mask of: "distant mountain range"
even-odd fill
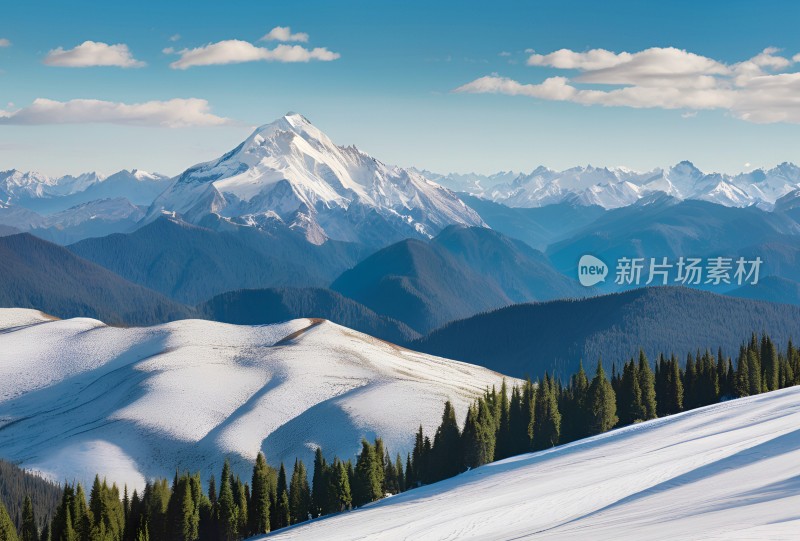
[[[412,349],[481,365],[517,377],[539,377],[545,370],[564,376],[574,373],[581,359],[589,372],[600,358],[609,372],[613,363],[620,364],[637,355],[641,347],[651,359],[660,352],[676,354],[682,363],[688,353],[706,347],[715,353],[720,346],[725,355],[736,356],[743,339],[755,332],[766,332],[781,345],[789,339],[800,340],[800,307],[736,298],[686,288],[652,287],[578,300],[563,300],[541,303],[519,304],[451,323],[410,344]]]
[[[457,191],[462,191],[513,207],[540,207],[557,203],[572,202],[585,206],[596,205],[606,208],[616,208],[629,205],[655,192],[661,192],[681,200],[692,199],[714,202],[720,205],[742,207],[754,204],[770,210],[778,199],[794,192],[796,198],[800,192],[800,167],[786,162],[769,169],[759,169],[733,175],[703,172],[687,160],[670,167],[641,172],[622,167],[575,167],[558,172],[540,165],[529,174],[498,173],[493,175],[459,174],[445,175],[422,171],[428,178]]]

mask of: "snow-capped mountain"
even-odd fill
[[[450,479],[405,492],[353,511],[315,520],[273,533],[267,538],[273,541],[391,539],[438,540],[446,539],[515,540],[599,540],[796,539],[799,523],[797,509],[800,498],[800,387],[791,388],[730,401],[618,429],[541,452],[521,455],[476,468]]]
[[[441,174],[426,170],[420,170],[413,167],[409,169],[418,173],[428,179],[456,192],[464,192],[474,195],[482,195],[496,186],[500,184],[510,183],[521,174],[513,171],[502,171],[497,173],[486,175],[475,173],[455,173]]]
[[[319,244],[329,239],[383,244],[411,236],[431,237],[450,224],[483,225],[481,218],[452,192],[412,171],[384,164],[352,146],[338,146],[300,114],[290,113],[276,121],[256,129],[242,144],[218,159],[189,168],[154,202],[147,215],[152,220],[163,212],[175,212],[189,222],[200,223],[206,215],[214,213],[238,223],[257,225],[277,221],[303,231],[309,241]]]
[[[583,205],[598,205],[608,209],[627,206],[650,193],[661,192],[681,200],[690,199],[703,200],[727,206],[743,207],[755,204],[770,211],[778,199],[795,190],[800,189],[800,167],[785,162],[771,169],[759,169],[735,175],[702,172],[689,161],[684,161],[666,169],[657,168],[651,171],[639,172],[622,167],[575,167],[560,172],[540,166],[529,174],[521,174],[509,182],[498,184],[481,193],[471,192],[488,199],[514,207],[539,207],[562,202],[571,202]]]
[[[0,171],[0,202],[7,206],[18,206],[44,214],[56,213],[81,204],[102,199],[126,199],[136,205],[149,206],[152,202],[169,184],[170,180],[168,176],[137,170],[123,170],[106,177],[94,172],[82,174],[77,176],[67,175],[59,177],[53,177],[34,172],[24,172],[13,169],[6,171]]]
[[[419,424],[430,434],[440,421],[443,404],[449,398],[462,418],[469,404],[489,386],[501,384],[502,375],[484,368],[410,351],[324,320],[299,319],[273,325],[239,326],[199,320],[185,320],[152,327],[110,327],[95,319],[54,320],[34,310],[0,308],[0,455],[58,481],[74,479],[90,484],[95,473],[140,491],[146,479],[171,476],[177,469],[202,472],[205,478],[229,457],[235,472],[248,476],[256,453],[263,450],[271,463],[292,462],[297,456],[310,465],[317,445],[329,456],[351,457],[359,450],[361,437],[381,436],[392,453],[410,453]]]

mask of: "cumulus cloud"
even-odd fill
[[[11,46],[11,42],[9,39],[5,38],[0,38],[0,48],[6,47],[10,47]]]
[[[488,93],[526,96],[540,99],[573,102],[580,104],[640,108],[683,109],[691,111],[715,109],[724,110],[741,119],[758,123],[787,122],[800,123],[800,73],[787,70],[796,62],[800,62],[800,53],[791,58],[781,55],[780,50],[770,47],[750,59],[730,64],[680,49],[670,47],[648,49],[633,53],[625,52],[617,53],[602,49],[579,52],[563,49],[547,54],[531,53],[526,64],[530,66],[573,71],[574,75],[549,77],[540,82],[526,84],[494,74],[477,79],[453,90],[462,93]]]
[[[195,48],[178,51],[180,58],[169,65],[174,69],[185,69],[195,66],[200,66],[230,64],[259,61],[290,63],[294,62],[331,61],[341,58],[339,54],[322,47],[310,49],[297,45],[290,45],[282,44],[272,49],[256,46],[251,43],[240,40],[226,40]]]
[[[310,36],[306,33],[299,32],[293,34],[288,26],[286,27],[276,26],[260,39],[260,41],[270,41],[293,42],[308,42]]]
[[[38,97],[30,106],[15,110],[0,110],[0,124],[33,125],[100,123],[142,126],[156,126],[172,128],[203,126],[217,126],[233,124],[232,120],[211,114],[207,100],[193,98],[162,101],[152,101],[130,104],[89,99],[76,99],[63,102]]]
[[[113,66],[125,68],[136,68],[146,66],[144,62],[135,59],[126,44],[120,44],[110,45],[102,42],[86,41],[72,49],[66,50],[61,47],[48,52],[43,63],[50,66],[67,67],[80,67]]]
[[[179,34],[175,34],[171,36],[170,35],[169,41],[174,42],[178,41],[181,39],[181,35]]]

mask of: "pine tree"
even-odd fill
[[[642,395],[639,383],[638,370],[632,359],[624,365],[619,392],[617,395],[617,409],[619,416],[619,423],[624,426],[644,419],[646,414],[644,406],[642,402]]]
[[[177,541],[194,541],[199,539],[199,510],[195,502],[195,496],[192,491],[190,475],[186,474],[177,479],[167,508],[167,526],[169,539]]]
[[[496,449],[495,454],[497,461],[512,455],[512,448],[513,446],[510,423],[510,406],[506,381],[503,379],[500,391],[498,398],[499,402],[499,416],[496,440]]]
[[[303,522],[307,520],[310,512],[311,498],[305,465],[300,460],[296,460],[290,484],[289,493],[291,516],[293,524]]]
[[[315,518],[321,515],[325,506],[329,499],[328,488],[327,464],[322,454],[321,448],[317,447],[315,454],[313,476],[312,480],[311,513]]]
[[[544,379],[537,390],[534,411],[534,423],[533,446],[534,450],[544,449],[552,447],[558,444],[560,436],[560,431],[561,417],[558,408],[555,383],[546,372]]]
[[[432,452],[432,482],[452,477],[462,471],[459,459],[459,452],[461,435],[452,403],[448,400],[445,404],[441,422],[434,437]]]
[[[248,508],[250,516],[250,529],[253,534],[261,534],[270,532],[270,501],[268,473],[268,467],[263,453],[259,451],[254,465],[251,482],[252,487],[251,492],[251,501]]]
[[[277,511],[273,525],[273,529],[283,528],[291,524],[291,513],[285,467],[283,463],[281,463],[278,474],[277,485]]]
[[[737,363],[737,369],[735,383],[735,397],[742,397],[749,396],[750,385],[749,381],[750,375],[750,369],[748,363],[748,354],[746,349],[742,346]]]
[[[334,475],[336,490],[335,489],[337,504],[336,510],[341,511],[348,510],[352,505],[352,497],[348,471],[346,465],[340,461],[336,461],[334,469]]]
[[[21,541],[39,541],[39,535],[36,521],[32,502],[30,497],[27,494],[24,499],[22,511],[22,522],[20,534],[19,536]]]
[[[366,439],[362,439],[362,450],[356,463],[355,472],[355,483],[352,496],[353,504],[358,507],[377,500],[382,496],[381,491],[381,484],[377,472],[375,449]]]
[[[768,336],[764,334],[761,341],[761,348],[760,357],[763,373],[763,383],[768,391],[779,389],[779,369],[777,353],[774,344]]]
[[[747,354],[747,363],[749,370],[749,394],[752,395],[760,394],[762,391],[761,364],[755,349],[749,348]]]
[[[218,497],[219,513],[218,519],[219,525],[219,533],[221,541],[235,541],[238,537],[238,517],[234,499],[230,467],[229,461],[226,459],[224,464],[220,480],[219,499]]]
[[[643,350],[640,350],[639,357],[639,363],[637,372],[641,394],[641,400],[644,410],[644,420],[653,419],[657,417],[657,405],[655,385],[655,378],[650,366],[649,362],[645,355]]]
[[[18,541],[17,532],[5,506],[3,504],[0,500],[0,541]]]
[[[602,363],[598,362],[596,373],[589,388],[588,397],[591,415],[591,421],[588,431],[590,435],[602,433],[611,429],[617,424],[618,420],[616,413],[616,400],[615,393],[603,370]]]
[[[684,405],[685,409],[692,409],[698,406],[697,391],[697,375],[695,361],[691,354],[688,354],[684,376]]]
[[[395,463],[395,470],[397,478],[397,488],[398,492],[405,492],[406,488],[405,476],[403,468],[403,462],[400,453],[397,453]]]

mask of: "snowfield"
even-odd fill
[[[325,518],[273,534],[269,540],[407,540],[632,539],[797,539],[800,531],[800,387],[796,387],[753,397],[727,402],[628,427],[546,451],[523,455],[478,468],[451,479],[385,499],[362,509]]]
[[[383,437],[391,453],[411,451],[415,430],[421,423],[430,435],[438,424],[445,400],[451,399],[462,418],[469,403],[487,387],[501,384],[502,376],[484,368],[409,351],[324,320],[299,319],[280,324],[260,326],[237,326],[199,320],[187,320],[146,328],[116,328],[88,318],[55,320],[34,310],[0,309],[0,456],[59,481],[74,479],[89,483],[97,472],[118,483],[141,488],[145,480],[158,476],[170,478],[177,469],[218,475],[225,457],[230,457],[234,471],[248,479],[256,453],[263,449],[270,464],[302,458],[310,467],[316,446],[321,445],[326,456],[354,457],[360,449],[360,437]]]

